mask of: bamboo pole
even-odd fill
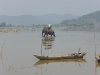
[[[94,41],[95,49],[94,54],[95,52],[95,58],[96,56],[96,49],[95,38],[95,33],[94,35]]]
[[[41,39],[41,57],[42,55],[42,37]],[[41,37],[41,34],[40,35]]]

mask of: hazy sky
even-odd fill
[[[87,14],[92,13],[90,12],[94,12],[100,10],[100,0],[0,0],[0,15],[7,15],[12,16],[27,15],[35,15],[33,16],[44,14],[61,14],[61,15],[65,14],[69,14],[81,16]]]

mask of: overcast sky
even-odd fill
[[[32,15],[34,16],[44,14],[62,14],[60,15],[66,14],[70,14],[80,16],[91,13],[92,12],[94,12],[100,10],[100,0],[0,0],[0,15],[7,15],[12,16],[27,15]]]

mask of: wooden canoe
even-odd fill
[[[100,64],[100,54],[96,55],[95,57]]]
[[[42,60],[52,60],[65,59],[72,59],[83,58],[83,56],[87,53],[85,52],[82,52],[78,53],[74,53],[61,55],[51,56],[46,56],[42,55],[41,57],[41,55],[37,55],[35,54],[34,56],[39,59]]]

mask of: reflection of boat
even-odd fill
[[[100,69],[100,63],[97,63],[96,65],[96,69],[98,66]]]
[[[95,75],[97,75],[97,68],[100,68],[100,63],[96,63],[95,70]]]
[[[33,65],[35,66],[44,64],[55,63],[66,62],[64,63],[71,62],[75,62],[82,63],[86,63],[86,60],[81,58],[77,59],[67,59],[55,60],[40,60]]]
[[[38,55],[35,54],[34,56],[39,59],[42,60],[51,60],[64,59],[72,59],[79,58],[83,58],[83,56],[87,53],[85,52],[82,52],[78,53],[74,53],[61,55],[52,56],[48,56]]]
[[[99,63],[100,61],[100,54],[96,55],[95,57]]]

